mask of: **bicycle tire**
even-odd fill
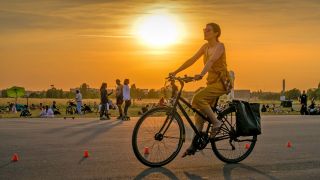
[[[239,138],[245,138],[244,140],[248,139],[247,140],[251,143],[249,144],[248,142],[241,145],[238,144],[238,146],[233,146],[234,148],[238,148],[237,151],[240,151],[241,155],[240,155],[236,157],[226,157],[228,156],[224,153],[224,151],[228,152],[229,151],[234,153],[236,149],[232,148],[231,144],[232,142],[231,138],[232,139],[230,134],[236,132],[231,132],[231,126],[235,129],[236,123],[232,123],[232,113],[234,112],[229,112],[229,113],[225,115],[220,119],[222,119],[224,123],[222,127],[225,126],[225,128],[221,128],[224,130],[220,130],[216,137],[219,137],[217,138],[224,136],[221,134],[225,133],[226,134],[227,133],[226,126],[230,126],[229,133],[229,140],[226,135],[226,140],[230,141],[228,143],[230,147],[227,145],[222,148],[218,147],[217,143],[220,142],[213,139],[212,138],[211,143],[212,149],[217,158],[222,161],[226,163],[237,163],[245,159],[250,155],[254,148],[257,140],[257,135],[249,136],[237,136],[237,140]],[[229,125],[226,121],[228,121],[231,125]],[[231,124],[230,121],[230,115],[231,117]],[[245,142],[247,141],[242,141]]]
[[[150,167],[158,167],[163,166],[169,163],[177,156],[180,151],[184,141],[185,137],[185,132],[184,125],[180,117],[177,112],[174,114],[172,122],[176,122],[175,124],[177,125],[179,132],[176,134],[179,134],[178,142],[175,149],[168,157],[162,160],[160,160],[156,162],[152,162],[142,153],[140,145],[138,143],[138,137],[139,131],[142,125],[148,121],[148,120],[151,121],[153,116],[151,115],[161,112],[165,112],[166,114],[171,112],[172,108],[170,107],[164,106],[166,107],[157,107],[150,110],[145,113],[137,122],[134,128],[132,136],[132,147],[135,155],[138,160],[143,164]],[[151,138],[151,139],[155,137],[155,133]],[[169,127],[173,126],[171,123]]]

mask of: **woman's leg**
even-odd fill
[[[209,118],[212,124],[213,124],[213,128],[220,127],[221,123],[222,122],[218,121],[215,115],[215,114],[210,106],[210,105],[206,106],[205,106],[201,108],[201,111],[205,113]]]
[[[105,112],[105,104],[101,104],[100,114],[100,118],[102,118]]]
[[[131,100],[126,100],[125,103],[124,114],[127,118],[129,116],[127,115],[128,109],[131,104]]]

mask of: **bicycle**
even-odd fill
[[[211,122],[209,118],[193,107],[181,96],[184,84],[194,81],[193,77],[184,76],[186,77],[168,77],[169,81],[176,80],[181,84],[180,89],[177,95],[170,105],[152,108],[140,117],[134,128],[132,136],[132,147],[135,155],[138,160],[145,165],[151,167],[159,167],[170,163],[179,153],[185,140],[185,127],[182,119],[180,113],[184,116],[194,132],[195,136],[192,142],[198,151],[203,150],[207,145],[210,142],[213,151],[217,158],[226,163],[236,163],[245,159],[252,151],[257,140],[257,135],[249,136],[238,136],[236,132],[236,127],[235,114],[236,110],[235,105],[236,101],[229,102],[228,107],[221,110],[216,109],[218,100],[212,108],[217,114],[217,119],[223,123],[219,131],[214,138],[210,138],[210,133]],[[206,131],[198,131],[195,125],[190,118],[182,104],[184,104],[194,112],[202,117],[207,123]],[[177,111],[179,108],[180,112]]]

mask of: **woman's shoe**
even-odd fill
[[[183,153],[182,158],[183,158],[190,155],[194,155],[196,151],[193,147],[190,147]]]
[[[215,126],[211,128],[210,135],[209,137],[211,138],[215,138],[215,137],[219,132],[221,128],[221,126],[224,124],[222,122],[218,121],[220,123]]]

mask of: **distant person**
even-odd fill
[[[141,115],[145,113],[149,110],[149,106],[147,103],[147,105],[142,107],[141,109],[142,110],[138,112],[138,115]]]
[[[107,83],[103,82],[105,83],[102,83],[100,90],[101,109],[100,110],[100,120],[110,120],[110,118],[108,112],[109,107],[108,103],[109,99],[108,101],[108,96],[112,94],[114,92],[112,92],[108,94],[107,89]]]
[[[45,107],[44,105],[40,114],[40,117],[46,118],[49,117],[54,117],[54,113],[52,109],[48,107],[50,106],[47,105]]]
[[[11,110],[13,113],[17,113],[16,103],[14,103]]]
[[[53,118],[54,117],[54,113],[51,107],[47,106],[46,105],[47,114],[46,112],[46,117]]]
[[[15,103],[12,103],[8,102],[8,112],[12,111],[14,104]]]
[[[87,113],[91,113],[92,111],[90,106],[86,104],[84,104],[82,110],[84,113],[84,114]]]
[[[315,102],[315,98],[312,98],[311,103],[311,105],[309,107],[309,114],[312,115],[317,115],[318,114]]]
[[[36,108],[35,104],[32,103],[30,107],[31,110],[35,110]]]
[[[276,108],[276,105],[274,104],[272,104],[272,109],[271,107],[272,112],[275,112]]]
[[[299,100],[300,100],[301,107],[300,112],[301,115],[306,115],[308,113],[307,110],[307,98],[308,98],[305,92],[305,90],[303,90],[303,92],[300,96]]]
[[[165,106],[165,101],[163,96],[159,101],[158,105],[161,106]]]
[[[42,103],[39,103],[39,109],[42,110],[44,108]]]
[[[81,114],[82,100],[82,96],[79,90],[76,90],[76,98],[75,98],[77,106],[77,113],[81,115],[82,113]]]
[[[270,108],[269,104],[266,104],[266,108],[267,112],[270,112]]]
[[[47,113],[47,109],[46,108],[42,106],[41,112],[40,113],[40,117],[46,117]]]
[[[261,110],[261,112],[266,112],[267,110],[267,109],[265,105],[266,104],[263,104]]]
[[[124,114],[123,118],[121,119],[124,120],[130,120],[130,117],[128,115],[128,109],[131,104],[130,90],[129,85],[129,79],[125,79],[124,81],[123,90],[123,99],[125,103]]]
[[[53,101],[52,105],[51,106],[52,111],[53,109],[54,115],[56,115],[61,114],[59,110],[56,105],[56,101]]]
[[[122,119],[123,115],[122,105],[123,103],[123,85],[122,85],[120,80],[118,78],[116,81],[116,104],[118,108],[119,112],[119,117],[118,115],[117,119]]]

